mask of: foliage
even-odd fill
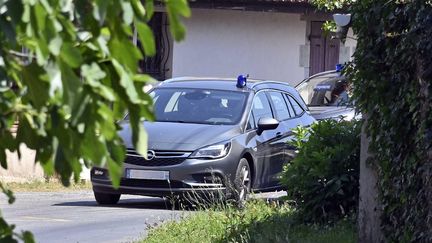
[[[68,185],[72,174],[76,181],[81,171],[81,160],[88,166],[93,165],[106,166],[109,170],[114,185],[118,187],[125,150],[123,143],[117,134],[120,128],[114,121],[121,119],[127,110],[130,111],[130,122],[133,134],[133,143],[138,152],[145,155],[147,136],[141,123],[143,119],[153,120],[151,99],[143,90],[143,85],[153,80],[150,76],[138,73],[138,60],[155,53],[155,45],[152,32],[147,23],[154,11],[153,0],[38,0],[2,0],[0,4],[0,91],[0,165],[7,170],[6,150],[19,152],[19,145],[23,143],[36,151],[36,160],[41,164],[48,175],[58,172],[64,185]],[[191,14],[186,0],[163,0],[166,7],[172,33],[176,40],[183,39],[185,32],[184,26],[179,22],[181,16],[187,17]],[[131,39],[133,32],[132,26],[135,26],[143,48],[142,50],[133,45]],[[5,229],[6,225],[3,220],[0,225],[0,238],[11,236],[11,228]],[[12,132],[15,123],[19,124],[16,136]]]
[[[157,228],[151,229],[147,238],[142,241],[146,243],[155,242],[191,243],[220,242],[310,242],[332,242],[337,243],[356,242],[355,226],[349,221],[340,222],[334,226],[328,227],[316,225],[298,225],[293,223],[292,216],[292,210],[286,205],[279,205],[275,203],[267,203],[255,200],[248,202],[242,211],[237,208],[211,209],[194,213],[188,217],[178,222],[169,222]]]
[[[356,0],[312,0],[311,2],[319,8],[321,9],[325,9],[331,11],[337,10],[339,9],[346,8],[348,4],[349,5],[350,5],[356,2]]]
[[[284,168],[282,176],[282,183],[287,189],[287,199],[294,202],[301,219],[307,222],[315,222],[319,223],[337,220],[356,210],[358,205],[359,183],[360,127],[360,122],[356,121],[346,121],[324,120],[314,124],[309,128],[298,127],[294,132],[295,137],[292,143],[298,150],[297,156],[289,163]]]
[[[432,242],[432,207],[431,203],[432,189],[432,105],[432,64],[432,43],[430,38],[432,34],[432,6],[430,1],[419,0],[407,1],[363,0],[352,5],[350,11],[353,15],[353,30],[358,39],[353,63],[347,74],[355,86],[354,97],[359,110],[368,117],[367,130],[371,140],[369,148],[374,156],[370,162],[377,167],[381,203],[383,208],[382,228],[388,242]]]

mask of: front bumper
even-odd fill
[[[107,169],[97,168],[91,169],[91,180],[94,192],[117,194],[129,194],[151,196],[164,196],[181,195],[194,192],[202,193],[220,191],[226,191],[226,186],[228,181],[234,181],[235,172],[238,160],[232,159],[228,156],[217,160],[209,160],[187,159],[183,162],[179,164],[170,166],[148,166],[136,164],[132,164],[124,163],[124,172],[120,182],[120,186],[117,190],[112,186]],[[124,177],[126,169],[161,171],[169,171],[169,180],[164,180],[132,179]]]

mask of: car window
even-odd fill
[[[290,102],[294,110],[296,115],[298,116],[302,114],[304,111],[303,109],[295,99],[289,95],[286,95]]]
[[[285,94],[284,96],[285,100],[286,103],[289,111],[290,117],[292,118],[296,116],[296,114],[295,114],[293,106],[292,106],[290,101],[289,100],[289,95]]]
[[[316,84],[313,88],[313,90],[309,92],[308,106],[347,106],[349,103],[351,95],[351,89],[349,84],[344,77],[338,77],[334,78],[331,78]]]
[[[273,118],[273,114],[267,97],[265,93],[263,92],[259,92],[254,98],[252,112],[252,113],[254,117],[256,127],[258,123],[258,122],[260,118],[268,117]]]
[[[287,105],[284,99],[282,94],[279,92],[269,92],[270,97],[274,106],[275,110],[278,120],[282,121],[290,118],[290,114],[288,110]]]
[[[248,130],[256,128],[254,118],[252,112],[249,117],[247,125],[246,130]]]
[[[204,124],[213,124],[230,125],[237,124],[240,120],[244,110],[248,94],[244,92],[216,90],[201,89],[171,88],[158,88],[153,90],[150,94],[154,102],[154,112],[156,117],[156,121],[161,122],[195,123]]]

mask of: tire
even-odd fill
[[[96,192],[94,192],[94,195],[96,200],[98,204],[103,205],[112,205],[117,204],[120,198],[121,194],[111,194]]]
[[[251,190],[251,182],[252,184],[251,176],[252,176],[250,167],[248,161],[244,158],[242,158],[239,162],[236,172],[236,175],[234,183],[235,191],[235,197],[237,204],[241,207],[243,207],[248,198],[249,194]]]

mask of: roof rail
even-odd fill
[[[277,84],[287,85],[291,86],[288,82],[274,81],[264,80],[266,81],[261,81],[254,83],[253,84],[250,88],[252,89],[257,86],[263,84],[270,84],[268,83],[272,84],[270,83]]]
[[[161,82],[167,83],[171,82],[180,81],[192,80],[197,79],[197,77],[187,76],[182,76],[184,77],[179,77],[167,79]]]

